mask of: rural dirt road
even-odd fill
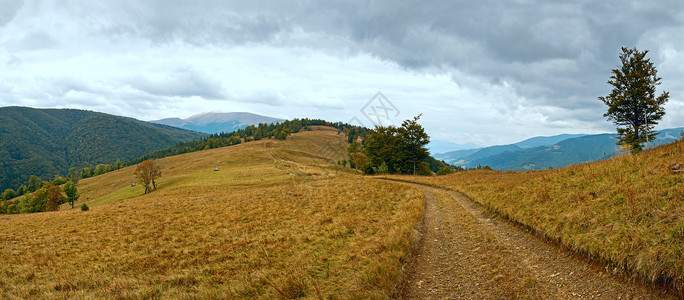
[[[415,184],[409,184],[423,191],[426,197],[426,207],[421,240],[404,270],[402,279],[393,298],[398,299],[506,299],[523,298],[546,299],[677,299],[676,294],[661,287],[648,285],[607,272],[604,266],[590,262],[580,256],[546,241],[507,221],[491,216],[477,204],[456,192]]]

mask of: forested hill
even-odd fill
[[[110,164],[119,159],[126,161],[150,152],[176,144],[201,138],[204,134],[163,125],[149,123],[129,118],[89,111],[70,109],[38,109],[23,107],[0,107],[0,190],[17,187],[26,183],[30,175],[36,175],[43,179],[51,179],[57,174],[66,175],[69,168],[105,163]]]

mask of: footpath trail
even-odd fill
[[[399,299],[510,299],[521,298],[544,299],[678,299],[674,293],[661,287],[649,285],[607,272],[604,267],[589,261],[580,256],[546,241],[507,221],[491,216],[477,204],[456,192],[415,184],[409,184],[423,191],[426,197],[426,207],[421,240],[406,268],[394,298]]]

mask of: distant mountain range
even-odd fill
[[[152,123],[161,124],[194,131],[210,134],[225,132],[233,132],[251,125],[257,125],[261,123],[271,124],[272,123],[286,121],[283,119],[274,118],[246,112],[235,112],[225,113],[212,112],[195,115],[185,119],[175,118],[168,118],[159,120],[149,121]]]
[[[472,168],[486,165],[498,170],[511,170],[522,171],[564,167],[569,165],[604,159],[614,156],[620,148],[616,144],[617,134],[599,134],[591,135],[569,134],[547,137],[535,137],[515,144],[494,146],[482,148],[452,151],[433,155],[436,159],[445,161],[450,164]],[[680,133],[684,128],[658,130],[657,140],[649,145],[659,145],[673,142],[680,138]]]
[[[15,189],[20,185],[26,183],[31,175],[36,175],[44,180],[51,179],[57,174],[65,176],[70,167],[80,168],[86,165],[111,164],[119,158],[124,163],[147,153],[183,142],[199,139],[206,134],[145,122],[130,118],[83,110],[67,109],[39,109],[24,107],[0,107],[0,192],[9,187]]]

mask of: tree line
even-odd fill
[[[58,210],[60,205],[69,201],[73,209],[74,203],[80,197],[76,185],[78,179],[64,178],[56,175],[54,181],[43,181],[34,175],[29,178],[28,185],[22,185],[16,192],[12,189],[8,189],[0,195],[0,214],[8,214],[29,213]]]

